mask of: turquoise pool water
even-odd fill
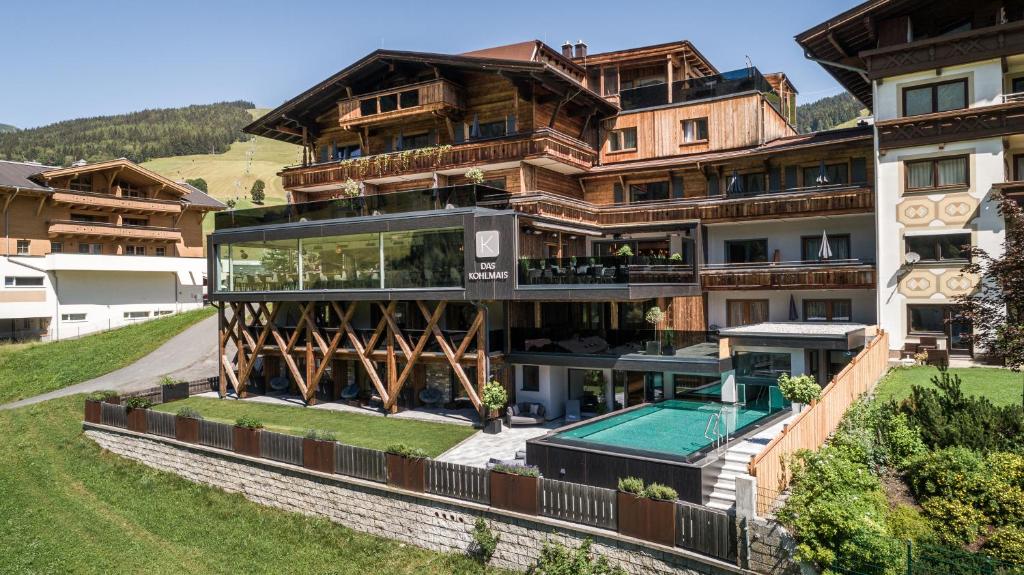
[[[714,414],[720,412],[722,421],[720,428],[722,434],[732,434],[770,415],[768,409],[758,409],[754,406],[736,406],[710,402],[679,400],[668,400],[588,423],[556,434],[555,438],[603,446],[660,453],[686,457],[712,444],[705,434],[709,419]]]

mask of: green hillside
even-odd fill
[[[843,127],[851,127],[856,125],[856,119],[867,114],[861,103],[852,95],[847,92],[798,106],[797,111],[797,128],[800,133],[807,133]]]
[[[18,131],[18,128],[12,125],[0,123],[0,133],[7,133],[14,132]]]

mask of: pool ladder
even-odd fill
[[[721,433],[722,410],[710,414],[704,434],[705,438],[709,440],[714,450],[720,449],[727,437]]]

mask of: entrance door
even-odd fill
[[[950,355],[971,356],[973,352],[972,346],[964,339],[972,332],[970,322],[962,321],[950,321],[947,325],[947,334],[949,338]]]
[[[664,399],[664,380],[662,372],[647,372],[644,374],[645,384],[645,399],[649,402],[656,402]]]

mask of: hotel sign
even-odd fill
[[[468,279],[472,281],[489,281],[497,280],[504,281],[510,278],[509,270],[499,270],[497,258],[500,254],[500,230],[482,230],[476,232],[476,249],[477,269],[468,273]]]

